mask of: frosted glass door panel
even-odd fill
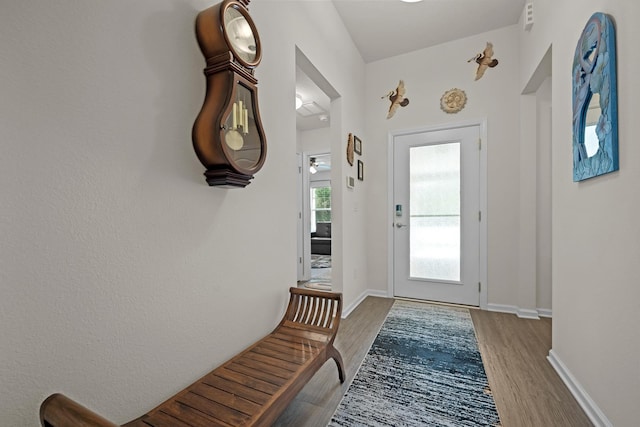
[[[411,147],[409,152],[410,162],[410,228],[410,273],[411,278],[460,282],[461,272],[461,226],[460,222],[461,202],[461,175],[460,142]]]

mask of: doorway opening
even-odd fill
[[[337,171],[332,171],[332,141],[339,123],[335,102],[340,96],[301,51],[296,47],[296,117],[298,164],[299,168],[298,195],[299,212],[298,219],[298,285],[324,290],[331,290],[336,260],[332,259],[333,249],[336,243],[333,237],[336,225],[332,211],[338,198],[332,186],[332,175]]]
[[[331,196],[331,153],[309,155],[310,171],[309,189],[310,235],[310,247],[311,259],[310,270],[311,274],[310,281],[315,287],[324,288],[330,288],[331,280],[332,213]]]
[[[552,171],[552,110],[552,47],[550,45],[521,94],[520,112],[521,116],[520,167],[520,230],[527,230],[520,239],[520,246],[518,300],[518,317],[527,318],[552,317],[552,311]]]

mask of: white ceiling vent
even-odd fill
[[[523,23],[524,29],[525,31],[529,31],[532,27],[534,23],[533,6],[533,4],[534,3],[530,2],[525,4],[524,11],[524,18]]]
[[[320,114],[325,114],[328,112],[315,102],[307,102],[302,104],[302,105],[298,110],[297,108],[297,113],[304,117],[308,117]]]

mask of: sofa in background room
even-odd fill
[[[311,233],[311,254],[330,255],[331,253],[331,223],[316,223],[316,231]]]

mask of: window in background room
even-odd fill
[[[310,189],[311,213],[311,232],[316,232],[316,223],[331,223],[331,186],[318,186]]]

